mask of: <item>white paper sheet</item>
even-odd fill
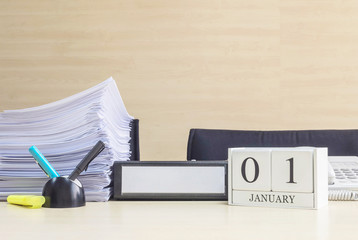
[[[111,182],[111,170],[114,160],[125,161],[130,159],[130,123],[134,118],[128,114],[114,80],[110,78],[105,81],[87,90],[58,101],[40,106],[16,110],[6,110],[0,113],[0,199],[6,199],[7,195],[16,193],[41,194],[42,188],[48,178],[35,162],[28,150],[33,144],[37,147],[61,176],[69,175],[75,167],[99,139],[105,143],[106,148],[89,166],[86,172],[82,173],[79,178],[84,187],[87,201],[107,201],[111,194],[112,190],[109,186]]]

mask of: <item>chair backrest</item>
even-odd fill
[[[189,136],[187,150],[187,160],[227,160],[228,148],[237,147],[294,147],[301,146],[324,147],[328,147],[328,155],[333,156],[358,156],[358,130],[311,130],[289,131],[251,131],[229,130],[195,129],[191,129]]]

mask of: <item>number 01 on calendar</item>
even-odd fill
[[[228,203],[231,205],[255,206],[294,208],[306,208],[317,209],[328,204],[327,148],[296,147],[298,148],[230,148],[228,156]]]

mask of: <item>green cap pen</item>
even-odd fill
[[[48,161],[37,148],[36,146],[33,146],[29,148],[29,151],[35,159],[37,163],[40,167],[45,173],[48,177],[53,178],[61,176],[56,172],[56,171],[51,165]]]

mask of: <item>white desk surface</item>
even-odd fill
[[[103,203],[89,203],[84,207],[68,209],[29,209],[0,202],[0,219],[1,239],[62,239],[117,239],[121,240],[138,239],[179,239],[183,240],[194,239],[289,239],[357,239],[358,219],[358,202],[329,202],[328,206],[318,210],[311,210],[228,206],[226,202],[198,201],[184,202],[155,201],[151,202],[141,201],[112,201]]]

